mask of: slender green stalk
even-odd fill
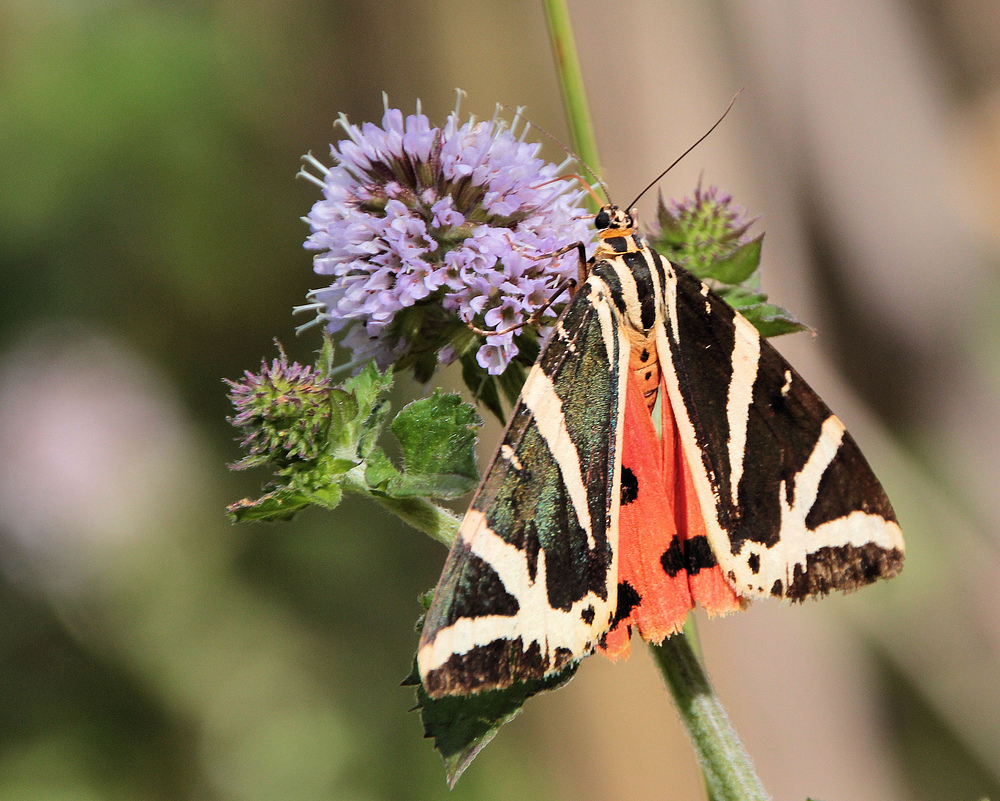
[[[564,108],[568,121],[573,149],[586,166],[597,176],[601,176],[601,168],[578,56],[568,11],[565,0],[543,0],[554,58],[561,90]]]
[[[657,662],[677,705],[682,721],[687,729],[702,767],[710,801],[768,801],[769,797],[756,774],[752,763],[712,687],[707,675],[686,635],[682,633],[669,638],[653,649]],[[596,140],[590,118],[580,67],[565,0],[542,0],[546,13],[552,46],[574,149],[592,170],[600,171]]]
[[[416,497],[398,498],[383,494],[371,492],[362,474],[356,475],[350,472],[346,478],[345,489],[373,499],[388,511],[413,527],[450,548],[457,535],[460,519],[448,510],[441,507],[424,497]]]
[[[423,498],[418,497],[401,499],[384,496],[370,495],[382,506],[410,525],[450,548],[456,538],[460,521],[450,512]]]
[[[685,634],[681,633],[668,638],[659,646],[653,646],[654,655],[677,705],[681,717],[697,753],[711,798],[715,801],[766,801],[770,798],[756,774],[751,760],[744,748],[690,643]]]

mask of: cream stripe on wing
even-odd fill
[[[788,503],[788,487],[784,479],[779,486],[779,494],[781,505],[781,520],[779,546],[780,559],[772,563],[770,559],[765,559],[761,577],[770,580],[777,578],[788,584],[794,579],[794,565],[799,564],[805,569],[810,548],[807,538],[806,518],[816,501],[822,476],[834,459],[841,445],[845,431],[843,423],[835,415],[831,415],[823,422],[819,436],[805,464],[792,479],[792,501]]]
[[[734,345],[731,357],[732,371],[728,392],[726,413],[729,427],[728,450],[730,469],[730,482],[731,500],[734,507],[738,505],[738,491],[744,468],[744,462],[750,407],[752,403],[754,386],[758,372],[760,353],[760,337],[755,327],[739,313],[734,316],[735,330]]]
[[[567,430],[562,402],[551,380],[536,363],[530,371],[522,392],[521,401],[534,416],[534,422],[558,466],[575,511],[580,525],[587,534],[589,548],[596,548],[590,515],[588,498],[580,469],[580,456]]]
[[[600,278],[592,275],[587,281],[588,291],[587,299],[598,318],[605,349],[608,365],[615,363],[615,336],[616,324],[613,316],[610,290]]]
[[[613,609],[614,599],[603,600],[590,591],[567,611],[552,608],[548,601],[546,555],[544,549],[540,552],[534,579],[530,576],[524,552],[501,538],[488,525],[482,512],[470,508],[462,525],[462,538],[469,543],[473,553],[486,562],[496,571],[506,591],[518,601],[519,609],[515,615],[489,615],[474,617],[459,617],[449,626],[438,631],[432,641],[422,643],[418,653],[419,668],[423,676],[446,663],[453,654],[463,654],[501,638],[513,641],[522,637],[522,648],[527,652],[532,642],[538,642],[542,658],[551,658],[559,648],[567,648],[577,659],[589,652],[599,635],[606,627],[605,622]],[[594,612],[591,624],[586,623],[581,613],[589,606]]]
[[[622,298],[626,308],[620,313],[637,329],[642,327],[641,316],[641,304],[639,296],[637,283],[630,267],[620,257],[610,261],[618,278],[622,293]]]

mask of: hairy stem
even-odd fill
[[[385,509],[413,527],[450,548],[457,535],[460,519],[451,512],[422,497],[397,498],[370,491],[363,478],[348,474],[345,489],[373,499]]]
[[[655,658],[671,692],[700,762],[710,797],[714,801],[766,801],[770,799],[755,772],[752,762],[729,719],[686,635],[681,633],[668,638],[659,646],[652,646]]]

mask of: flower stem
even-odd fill
[[[543,0],[554,58],[573,149],[583,163],[599,177],[601,172],[595,136],[592,125],[575,41],[565,0]]]
[[[682,720],[697,753],[703,772],[711,801],[769,801],[770,797],[765,790],[755,772],[753,765],[729,719],[686,635],[680,633],[666,639],[661,645],[652,647],[655,658],[673,696]]]

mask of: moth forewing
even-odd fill
[[[418,653],[418,666],[426,689],[433,696],[506,687],[513,682],[544,677],[591,653],[612,623],[616,606],[617,545],[621,463],[621,440],[629,346],[618,310],[610,303],[609,289],[601,279],[592,275],[564,311],[529,375],[501,441],[459,531],[426,619]]]

